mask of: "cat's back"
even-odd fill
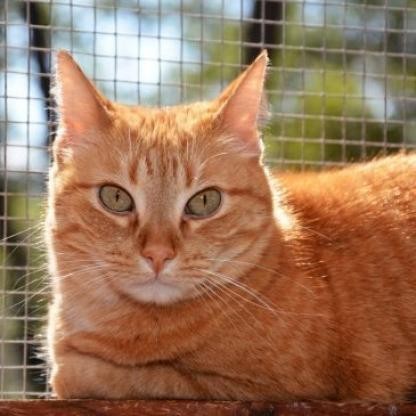
[[[345,168],[320,172],[290,173],[279,175],[279,184],[286,195],[289,208],[304,222],[317,231],[328,232],[328,237],[354,236],[359,237],[360,231],[367,229],[374,235],[381,231],[386,237],[389,232],[398,233],[404,237],[416,234],[416,154],[400,154],[395,156],[378,159],[370,162],[351,165]]]
[[[416,230],[416,154],[400,154],[367,163],[352,165],[343,169],[318,173],[294,174],[282,175],[279,182],[286,194],[288,209],[297,216],[301,248],[306,247],[307,261],[316,269],[319,277],[315,284],[326,288],[331,300],[331,309],[337,334],[336,355],[345,357],[342,361],[337,361],[338,372],[346,378],[340,391],[347,396],[351,395],[349,383],[353,384],[354,395],[364,397],[374,396],[374,392],[387,398],[391,392],[391,386],[409,393],[415,389],[416,353]]]
[[[416,195],[416,154],[401,154],[365,163],[353,165],[342,169],[313,173],[287,174],[280,177],[280,183],[286,196],[288,208],[297,218],[302,233],[308,235],[310,247],[329,269],[348,271],[355,273],[359,267],[361,271],[367,268],[369,275],[373,269],[376,274],[382,269],[393,278],[404,274],[416,284]]]
[[[416,196],[416,154],[400,154],[395,156],[355,165],[338,170],[317,173],[293,174],[282,175],[279,182],[287,196],[288,209],[298,218],[300,233],[307,236],[303,240],[331,293],[334,311],[340,330],[340,348],[348,349],[361,356],[366,356],[375,368],[383,361],[385,374],[394,374],[397,368],[416,368],[416,308]],[[375,372],[373,376],[375,381],[383,376]],[[387,376],[386,385],[392,381]]]

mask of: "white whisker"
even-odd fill
[[[282,278],[291,279],[294,284],[300,287],[311,294],[314,295],[314,293],[311,289],[297,281],[282,273],[274,269],[269,268],[255,263],[245,261],[226,259],[208,259],[206,260],[224,262],[239,264],[252,266],[258,269],[266,271],[276,275]]]

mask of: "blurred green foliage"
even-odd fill
[[[285,3],[281,44],[269,45],[271,64],[267,85],[272,118],[265,132],[268,161],[285,167],[300,168],[320,167],[325,164],[347,163],[397,151],[400,147],[414,147],[416,143],[415,125],[416,59],[412,58],[416,51],[416,38],[406,33],[406,29],[416,29],[416,2],[406,3],[410,9],[400,9],[400,5],[391,9],[371,6],[382,6],[385,2],[343,2],[318,5],[312,1],[303,3]],[[192,85],[203,85],[203,95],[199,90],[190,95],[190,99],[205,97],[212,91],[218,91],[218,82],[231,79],[239,73],[244,52],[238,45],[241,35],[240,22],[228,22],[224,28],[220,21],[210,27],[211,37],[223,31],[225,39],[230,41],[223,44],[207,44],[203,52],[205,61],[212,62],[187,73],[187,81]],[[184,35],[191,37],[198,35],[192,29]],[[217,63],[232,64],[225,67]]]

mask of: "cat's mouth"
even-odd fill
[[[132,298],[140,302],[149,303],[154,303],[164,305],[181,300],[186,297],[190,289],[188,285],[184,285],[177,281],[172,282],[158,276],[156,277],[152,277],[145,280],[139,280],[131,282],[123,288],[125,293]]]
[[[159,276],[155,276],[145,279],[147,280],[134,282],[134,285],[142,286],[154,284],[156,285],[167,286],[173,287],[171,286],[176,286],[178,285],[174,283],[176,282],[169,282],[168,280],[164,279]]]

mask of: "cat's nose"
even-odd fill
[[[147,246],[143,248],[142,254],[145,259],[150,263],[153,270],[157,274],[162,270],[168,260],[172,260],[176,255],[176,253],[173,247],[167,245],[157,244],[147,245]]]

